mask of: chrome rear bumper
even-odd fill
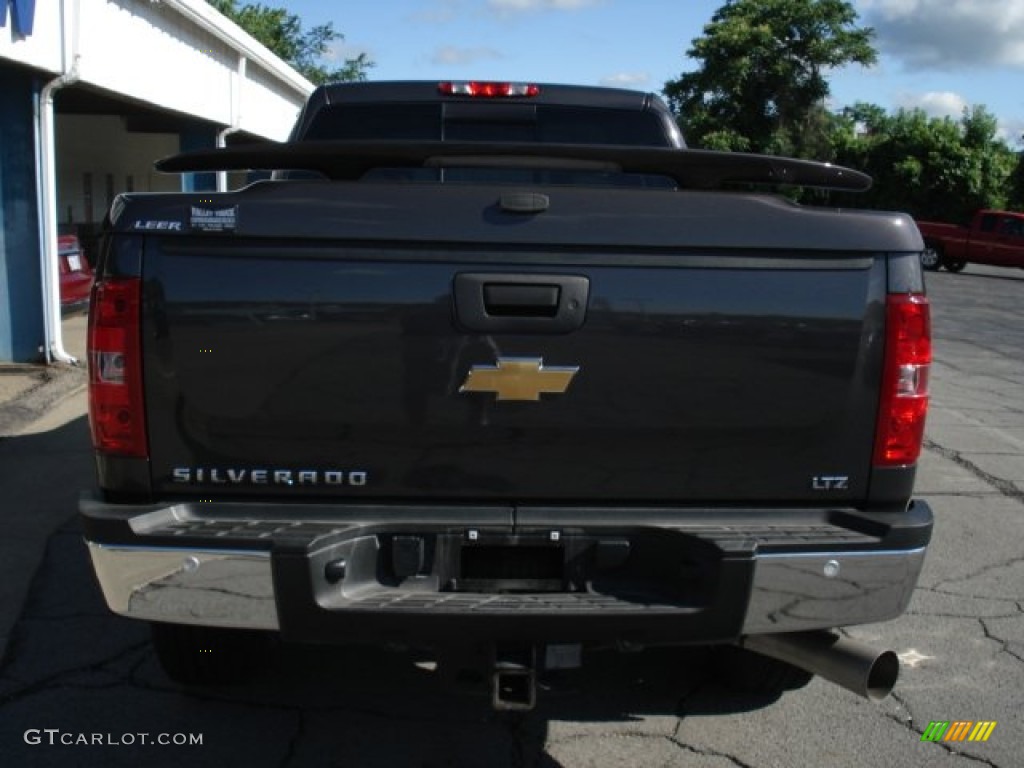
[[[87,542],[94,569],[109,608],[115,613],[132,618],[163,622],[268,630],[276,630],[279,626],[269,552],[201,550],[108,546]]]
[[[279,630],[278,600],[288,598],[276,592],[270,552],[110,545],[87,541],[93,565],[109,608],[119,615],[151,621],[268,630]],[[847,552],[755,555],[752,584],[741,633],[745,635],[823,629],[895,619],[906,609],[925,557],[924,547],[902,551]]]
[[[890,551],[762,555],[755,558],[754,582],[743,628],[744,635],[822,629],[878,622],[895,618],[903,613],[909,602],[923,564],[926,549]]]

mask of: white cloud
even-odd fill
[[[902,94],[897,98],[898,106],[908,109],[920,109],[932,117],[947,117],[960,118],[968,105],[966,101],[961,95],[954,92],[945,91],[943,92],[930,92],[919,94]]]
[[[357,44],[351,44],[346,41],[343,40],[330,43],[327,48],[324,54],[324,58],[328,61],[337,62],[342,62],[346,60],[357,58],[364,53],[370,61],[375,60],[372,50],[369,46]]]
[[[902,62],[909,69],[953,70],[997,66],[1024,67],[1024,0],[854,0],[863,24],[876,28],[876,41],[881,52]]]
[[[487,8],[502,16],[538,11],[574,11],[597,5],[604,0],[487,0]]]
[[[436,49],[430,59],[431,63],[439,65],[463,66],[486,60],[503,58],[501,53],[491,48],[485,47],[461,48],[454,46],[443,46]]]
[[[898,106],[907,109],[921,109],[931,117],[950,117],[958,121],[963,117],[964,111],[971,106],[963,96],[954,92],[945,91],[915,94],[905,93],[899,95],[896,100]],[[1024,119],[1005,120],[1000,118],[996,136],[1012,146],[1021,146],[1024,142]]]
[[[1017,119],[1013,120],[999,120],[998,136],[1012,146],[1019,148],[1024,144],[1024,119]]]
[[[605,86],[630,88],[631,87],[639,87],[647,85],[650,81],[650,75],[646,72],[620,72],[602,78],[600,84]]]

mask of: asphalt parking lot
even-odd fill
[[[522,719],[502,718],[489,711],[485,690],[469,681],[445,682],[419,658],[385,649],[289,648],[249,686],[184,692],[169,682],[156,665],[144,626],[108,614],[96,589],[73,514],[78,490],[93,481],[83,402],[65,404],[66,420],[0,442],[0,474],[6,535],[0,553],[40,551],[41,557],[0,665],[0,765],[163,766],[701,766],[1018,766],[1024,749],[1024,318],[1024,271],[970,267],[963,274],[928,273],[936,342],[927,443],[916,488],[937,514],[936,530],[918,590],[905,617],[891,623],[850,629],[850,636],[899,652],[904,665],[892,697],[875,705],[820,680],[775,700],[736,696],[708,675],[703,651],[659,650],[627,655],[594,654],[581,670],[545,681],[540,707]],[[929,721],[995,721],[997,725],[986,743],[922,743]],[[23,600],[14,579],[8,577],[4,600]]]

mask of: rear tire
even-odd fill
[[[926,270],[933,271],[937,271],[942,266],[943,256],[941,246],[926,241],[925,248],[920,257],[922,267]]]
[[[963,271],[967,264],[966,259],[950,259],[948,258],[943,260],[943,265],[948,271],[956,273]]]
[[[153,645],[162,668],[173,681],[183,685],[217,685],[241,683],[247,681],[269,656],[271,637],[261,632],[213,627],[156,623],[151,623]]]
[[[787,691],[799,689],[807,685],[815,677],[812,673],[776,659],[736,646],[722,646],[715,649],[714,662],[719,679],[729,688],[737,692],[760,696],[778,696]]]

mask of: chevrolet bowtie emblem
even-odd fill
[[[498,358],[496,366],[477,365],[472,367],[459,391],[463,392],[496,393],[498,401],[539,401],[541,394],[564,394],[580,367],[544,367],[542,358]]]

